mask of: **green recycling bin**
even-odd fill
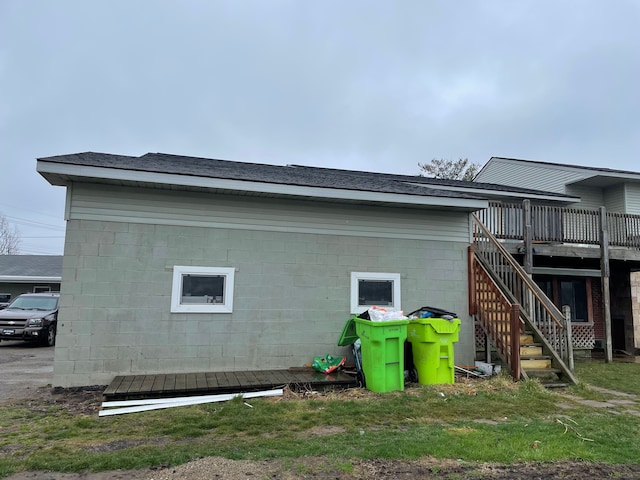
[[[453,344],[459,340],[460,319],[454,318],[450,320],[441,318],[419,318],[411,320],[407,328],[407,340],[411,342],[413,362],[418,374],[418,383],[423,385],[440,384],[453,384],[455,376],[454,351]]]
[[[407,325],[410,320],[396,320],[376,322],[358,317],[355,318],[357,334],[361,342],[362,368],[364,373],[366,389],[377,392],[404,391],[404,346],[407,336]]]

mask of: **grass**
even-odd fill
[[[609,463],[637,463],[640,458],[640,417],[629,413],[626,405],[606,409],[590,407],[575,401],[576,397],[606,399],[606,394],[592,391],[589,384],[612,388],[630,393],[640,393],[634,380],[640,373],[640,364],[617,364],[579,364],[576,369],[578,377],[585,382],[568,390],[571,398],[546,390],[534,381],[514,383],[507,377],[449,385],[415,387],[403,392],[376,394],[360,389],[309,396],[289,393],[284,397],[250,400],[251,409],[239,399],[226,402],[99,418],[96,414],[73,415],[62,406],[32,403],[28,406],[5,407],[0,422],[0,477],[22,470],[46,470],[68,472],[139,468],[169,464],[176,465],[202,456],[216,455],[234,459],[293,459],[305,456],[323,456],[343,471],[349,472],[351,459],[364,458],[412,459],[428,456],[458,459],[469,462],[495,462],[506,463],[530,461],[548,462],[566,459],[578,459]]]
[[[604,388],[611,389],[631,394],[640,395],[640,381],[638,381],[638,376],[640,372],[640,364],[636,363],[628,363],[616,362],[607,364],[602,361],[594,362],[584,362],[576,363],[575,368],[575,372],[581,381]]]

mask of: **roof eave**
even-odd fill
[[[0,283],[61,283],[61,276],[27,276],[5,275],[0,275]]]
[[[551,201],[566,204],[575,203],[580,201],[579,197],[565,195],[555,194],[551,192],[545,193],[523,192],[515,190],[503,190],[484,188],[462,187],[442,185],[429,185],[429,188],[437,190],[459,191],[466,194],[471,194],[479,196],[485,196],[491,198],[516,198],[536,200],[548,202]]]
[[[206,177],[110,168],[81,165],[72,165],[40,159],[37,162],[37,171],[52,185],[65,186],[74,181],[89,181],[104,180],[137,183],[145,183],[151,185],[164,185],[223,190],[239,192],[258,193],[289,197],[311,197],[321,199],[419,206],[435,208],[440,207],[474,211],[488,207],[488,201],[482,199],[441,196],[415,195],[321,187],[315,187]]]

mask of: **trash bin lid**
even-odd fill
[[[458,318],[449,319],[433,317],[423,318],[414,319],[410,321],[410,325],[418,325],[427,326],[433,329],[437,333],[452,333],[459,332],[461,323],[460,319]]]
[[[337,344],[339,346],[346,346],[354,344],[359,337],[358,337],[356,329],[355,317],[351,317],[347,322],[344,327],[340,337]]]
[[[456,313],[445,310],[439,308],[427,306],[424,306],[420,308],[407,314],[408,318],[414,315],[418,317],[426,316],[426,318],[432,317],[437,318],[442,318],[449,319],[458,318],[458,315]]]

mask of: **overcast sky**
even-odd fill
[[[436,158],[466,158],[483,165],[492,155],[640,171],[640,0],[457,0],[278,1],[274,0],[75,1],[0,0],[0,210],[22,236],[21,254],[63,254],[64,188],[50,186],[35,170],[36,158],[85,151],[137,155],[159,152],[275,164],[297,164],[410,174],[418,174],[418,163]]]

